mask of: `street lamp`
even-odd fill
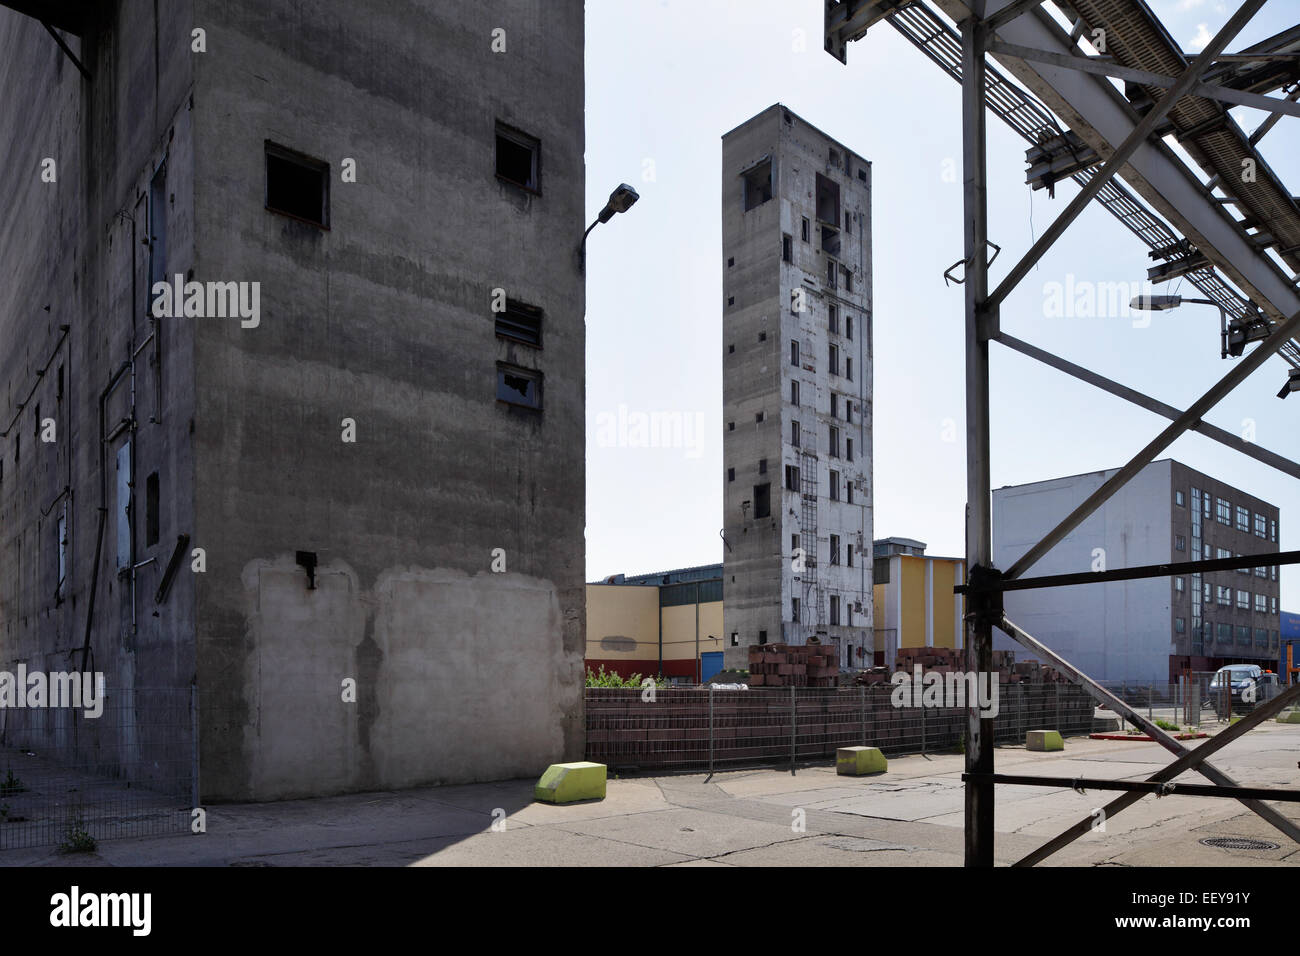
[[[1221,357],[1241,357],[1248,342],[1263,340],[1268,337],[1270,330],[1267,321],[1260,315],[1229,320],[1225,311],[1219,302],[1208,299],[1186,298],[1176,295],[1138,295],[1131,300],[1130,308],[1149,311],[1166,311],[1174,309],[1185,303],[1212,305],[1219,310],[1221,321]]]
[[[623,182],[611,193],[607,202],[598,215],[597,219],[585,230],[579,250],[580,269],[585,267],[585,245],[588,236],[597,224],[607,223],[615,214],[625,212],[638,201],[640,195],[629,185]]]

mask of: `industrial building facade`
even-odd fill
[[[144,727],[169,716],[149,711],[152,689],[196,688],[202,798],[255,799],[515,777],[583,752],[584,550],[584,286],[576,253],[584,228],[583,6],[580,2],[422,3],[367,9],[363,31],[347,4],[125,0],[117,4],[51,3],[46,10],[80,62],[62,52],[38,20],[0,8],[5,223],[0,228],[0,456],[0,662],[63,670],[84,651],[121,711]],[[141,738],[109,717],[60,745],[131,755],[122,776],[143,775],[162,749],[188,750],[189,736]]]
[[[724,582],[727,667],[745,668],[749,644],[804,644],[811,640],[837,645],[840,666],[856,665],[872,654],[872,391],[871,164],[777,103],[722,137],[724,489]]]
[[[893,667],[899,648],[937,647],[954,649],[963,647],[964,595],[954,593],[954,588],[964,582],[965,560],[958,558],[927,555],[925,543],[912,539],[892,537],[873,542],[873,576],[876,664]]]
[[[587,669],[598,672],[601,668],[626,678],[636,674],[647,676],[661,675],[671,681],[694,683],[711,679],[723,666],[723,566],[717,564],[637,575],[617,574],[587,585]]]
[[[1230,663],[1255,663],[1271,668],[1280,657],[1279,568],[1257,567],[1241,570],[1008,592],[1005,597],[1006,615],[1093,678],[1115,681],[1170,681],[1187,672],[1208,672]],[[1031,576],[1227,558],[1278,551],[1279,510],[1273,505],[1171,459],[1152,462],[1032,568]],[[995,566],[1008,567],[1110,476],[1113,470],[996,489],[993,493],[993,551]],[[994,647],[1013,650],[1016,646],[998,632]]]

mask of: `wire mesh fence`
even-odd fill
[[[86,707],[0,707],[0,849],[53,845],[69,849],[88,849],[100,840],[188,832],[195,806],[196,700],[191,688],[162,688],[105,689],[97,703],[98,715]]]
[[[859,745],[877,746],[886,754],[959,752],[967,729],[967,712],[964,706],[897,706],[894,686],[879,684],[830,688],[660,689],[653,694],[635,689],[588,688],[586,692],[587,758],[616,768],[646,770],[708,770],[747,765],[780,765],[832,758],[838,748]],[[1091,731],[1095,704],[1080,688],[1061,683],[1000,685],[994,722],[996,743],[1023,743],[1028,729],[1057,729],[1064,735],[1086,734]]]

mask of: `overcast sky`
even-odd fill
[[[614,186],[626,180],[641,193],[639,205],[593,232],[588,245],[587,338],[587,577],[654,571],[721,561],[722,457],[720,135],[779,101],[873,163],[875,384],[874,535],[919,538],[937,555],[963,555],[965,483],[962,291],[943,283],[942,272],[962,257],[959,87],[886,23],[850,46],[847,67],[822,52],[822,0],[587,0],[587,219],[593,219]],[[1230,368],[1219,356],[1218,310],[1194,305],[1141,317],[1064,317],[1048,314],[1053,283],[1142,283],[1150,263],[1145,245],[1094,202],[1002,306],[1002,329],[1179,407],[1186,407]],[[995,487],[1120,466],[1168,422],[994,344],[992,363],[992,480]],[[1073,183],[1059,183],[1054,200],[1024,184],[1024,142],[998,119],[989,117],[990,238],[1004,249],[992,275],[996,282],[1076,193]],[[1274,357],[1206,417],[1233,433],[1253,427],[1255,442],[1289,457],[1300,458],[1300,395],[1278,401],[1287,365]],[[1192,433],[1164,453],[1281,507],[1281,549],[1300,549],[1300,499],[1295,480]],[[1226,22],[1232,10],[1217,0],[1155,0],[1151,5],[1178,41],[1195,51]],[[1260,144],[1266,160],[1293,190],[1300,190],[1300,120],[1285,117]],[[637,413],[678,413],[690,427],[680,448],[634,447],[636,435],[618,427]],[[1272,0],[1228,50],[1255,42],[1294,24],[1300,3]],[[1300,612],[1300,569],[1282,569],[1282,607]],[[1237,121],[1252,131],[1265,114],[1235,107]],[[1200,296],[1193,287],[1174,282],[1155,291]]]

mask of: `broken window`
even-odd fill
[[[801,237],[803,242],[810,242],[810,223],[807,217],[801,217]]]
[[[754,519],[770,517],[771,513],[770,506],[770,483],[766,483],[753,486],[754,510]]]
[[[853,317],[846,314],[845,321],[845,336],[851,341],[853,337]]]
[[[149,233],[150,285],[167,279],[166,255],[167,235],[166,161],[155,172],[150,182],[148,211]]]
[[[147,477],[146,484],[146,546],[152,546],[157,544],[160,536],[160,509],[159,476],[157,472],[153,472]]]
[[[844,229],[847,233],[851,231],[851,215],[848,211],[844,211]]]
[[[496,126],[496,176],[501,180],[530,191],[540,193],[539,161],[540,157],[540,141],[536,138],[498,122]]]
[[[829,372],[835,375],[839,375],[839,351],[837,345],[831,344],[829,347]]]
[[[799,356],[799,342],[792,340],[790,343],[790,364],[794,366],[798,366],[800,361]]]
[[[729,468],[727,473],[728,475],[728,482],[733,482],[735,479],[735,468]]]
[[[838,427],[834,426],[829,426],[829,444],[828,453],[830,457],[839,458],[839,441],[840,431]]]
[[[838,307],[831,303],[828,307],[828,326],[830,332],[838,334],[839,330],[839,322]]]
[[[830,479],[830,499],[833,501],[838,501],[840,497],[840,472],[833,470],[829,471]]]
[[[853,485],[852,481],[848,481],[845,483],[846,497],[846,502],[849,504],[853,504]],[[852,565],[851,556],[850,558],[849,564]],[[850,549],[850,557],[852,553],[852,549]]]
[[[62,512],[59,516],[56,527],[57,541],[57,567],[56,600],[62,600],[65,594],[65,590],[67,570],[67,548],[68,544],[67,529],[67,506],[65,502]]]
[[[796,447],[800,447],[800,424],[796,421],[791,421],[791,444]]]
[[[840,537],[835,534],[830,534],[830,564],[837,567],[840,563]]]
[[[789,234],[783,234],[782,239],[782,258],[784,262],[791,263],[793,260],[792,246],[793,240]]]
[[[832,418],[838,418],[838,394],[832,393],[830,397],[830,414]]]
[[[843,286],[846,293],[850,293],[853,291],[852,282],[852,274],[847,267],[841,267]]]
[[[266,141],[265,146],[266,188],[265,206],[268,210],[293,217],[328,229],[328,163],[318,160]]]
[[[800,403],[800,384],[797,380],[791,381],[791,404],[798,406]]]
[[[762,423],[765,418],[765,412],[760,411],[755,414],[755,423]]]
[[[792,615],[791,620],[797,623],[800,619],[800,599],[797,597],[792,597]]]
[[[836,169],[840,169],[841,167],[840,152],[833,147],[828,149],[828,159],[829,165]]]
[[[771,164],[770,159],[761,162],[742,174],[743,206],[744,210],[748,211],[772,199],[772,187]]]
[[[828,260],[827,264],[826,281],[828,286],[832,289],[836,288],[837,263],[833,260]]]
[[[838,595],[830,595],[830,625],[840,625],[840,599]]]
[[[507,298],[504,312],[497,313],[495,323],[495,336],[538,348],[542,345],[542,332],[543,310],[539,307]]]
[[[839,184],[817,172],[816,177],[816,218],[820,221],[837,227],[840,220],[840,199]]]
[[[520,368],[503,363],[497,363],[497,385],[496,396],[498,400],[514,406],[540,410],[542,406],[542,372]]]
[[[852,381],[853,377],[853,368],[852,357],[846,359],[846,370],[845,375],[846,379]]]
[[[785,485],[788,490],[797,491],[799,490],[800,475],[798,466],[790,465],[785,465]]]
[[[840,254],[840,235],[837,229],[827,226],[821,226],[821,248],[829,255],[835,256]],[[834,280],[832,276],[832,285]]]
[[[853,460],[853,442],[852,438],[846,438],[846,460],[851,461]]]

